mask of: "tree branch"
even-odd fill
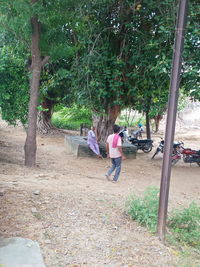
[[[45,56],[41,63],[41,67],[43,67],[47,62],[48,64],[48,62],[50,58],[50,56]]]

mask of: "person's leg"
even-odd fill
[[[115,169],[116,167],[115,163],[115,159],[113,158],[111,158],[112,165],[110,169],[108,171],[107,176],[110,176]]]
[[[121,165],[122,159],[120,156],[119,158],[115,158],[115,163],[116,169],[115,174],[113,180],[113,181],[117,181],[119,177],[121,169]]]
[[[94,144],[94,150],[93,150],[99,157],[100,153],[99,146],[98,144]]]

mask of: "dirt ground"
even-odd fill
[[[0,133],[0,187],[6,191],[0,198],[0,213],[1,219],[0,236],[7,237],[25,237],[39,242],[46,266],[51,267],[79,266],[98,267],[107,266],[111,267],[130,266],[138,267],[157,266],[181,266],[176,249],[171,247],[164,246],[157,238],[127,216],[124,211],[125,202],[130,193],[142,194],[147,186],[160,186],[162,155],[153,160],[150,159],[159,141],[158,135],[155,139],[153,152],[146,154],[139,152],[136,160],[128,160],[124,161],[119,183],[114,184],[106,180],[104,175],[110,165],[110,161],[106,159],[102,160],[91,158],[77,158],[66,151],[63,134],[58,134],[47,136],[38,136],[37,141],[38,148],[37,153],[37,168],[31,169],[24,167],[24,156],[23,147],[25,139],[25,131],[19,127],[14,128],[1,122]],[[196,164],[191,165],[180,162],[172,169],[169,203],[169,210],[175,207],[187,206],[193,200],[200,203],[200,169]],[[199,129],[189,133],[185,132],[177,134],[176,139],[185,141],[185,147],[200,148]],[[194,266],[191,260],[189,266]]]

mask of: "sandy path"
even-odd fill
[[[151,154],[138,153],[137,160],[125,160],[119,184],[113,184],[105,180],[104,175],[110,164],[109,160],[88,159],[86,158],[78,159],[67,153],[64,143],[64,138],[60,135],[45,137],[38,137],[38,155],[37,159],[38,169],[29,169],[23,166],[23,149],[25,134],[23,129],[3,126],[0,130],[0,175],[1,179],[0,186],[6,189],[5,195],[0,197],[1,203],[1,224],[0,235],[5,237],[18,236],[26,237],[38,241],[42,249],[46,265],[50,267],[81,266],[95,267],[110,266],[116,267],[121,266],[176,266],[177,258],[173,250],[161,244],[156,237],[151,235],[143,228],[128,218],[124,212],[124,204],[127,197],[132,193],[141,194],[147,186],[160,186],[161,157],[151,161]],[[172,172],[169,209],[190,203],[193,199],[199,203],[200,175],[200,170],[198,166],[179,163]],[[198,139],[198,132],[193,132],[192,147],[200,147]],[[190,139],[184,134],[177,137],[184,137],[189,146]],[[39,196],[32,193],[36,190],[40,190]]]

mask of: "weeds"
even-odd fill
[[[167,225],[170,234],[167,237],[168,242],[184,246],[189,246],[194,248],[200,251],[200,206],[195,203],[191,203],[188,208],[185,208],[173,211],[168,217],[168,221]],[[142,197],[131,196],[127,201],[126,205],[126,209],[128,213],[131,217],[142,225],[147,227],[150,232],[156,232],[157,220],[158,213],[159,193],[158,195],[159,190],[156,188],[147,188]]]
[[[176,240],[182,244],[186,244],[187,245],[198,248],[200,251],[200,206],[199,206],[194,202],[190,204],[188,208],[186,208],[179,210],[175,210],[170,216],[168,220],[168,226],[172,234]]]
[[[132,196],[128,199],[126,205],[128,214],[132,217],[132,219],[137,221],[138,222],[142,225],[147,227],[151,232],[155,232],[156,230],[157,219],[158,207],[158,196],[159,190],[156,188],[150,187],[145,191],[144,196],[143,198]]]

